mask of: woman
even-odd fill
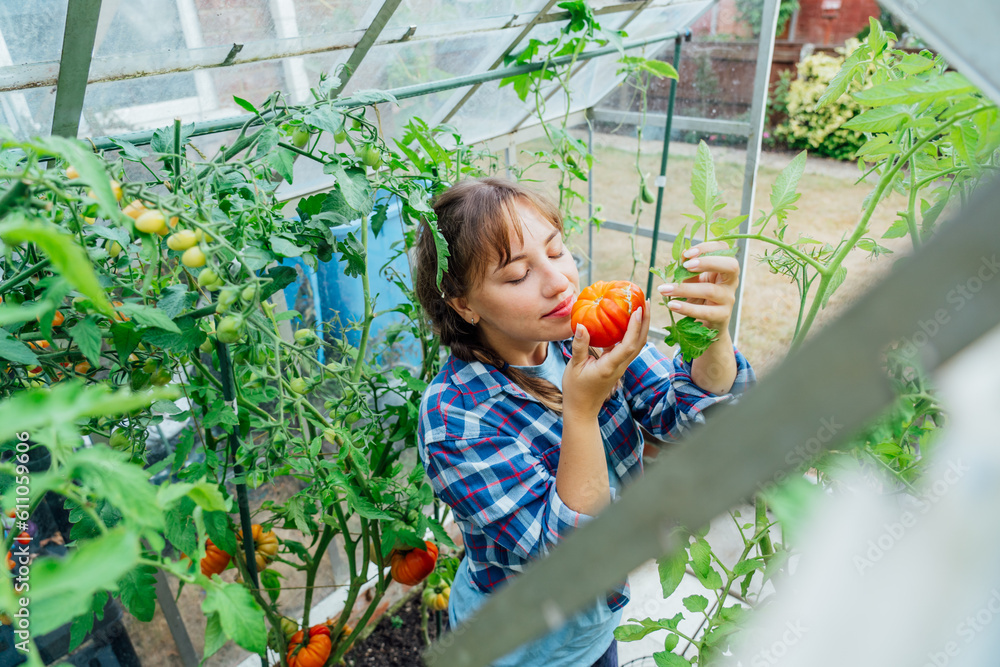
[[[451,507],[467,549],[450,594],[449,617],[452,628],[465,621],[496,589],[533,559],[545,555],[569,530],[590,519],[617,496],[622,486],[641,474],[643,441],[638,424],[660,437],[674,439],[704,419],[705,408],[729,400],[755,380],[753,370],[734,347],[727,331],[739,275],[738,261],[728,257],[698,257],[725,244],[706,242],[687,251],[688,267],[699,274],[698,280],[659,287],[660,293],[689,299],[670,303],[678,315],[691,315],[720,332],[718,341],[692,364],[667,358],[646,340],[650,323],[649,300],[633,314],[624,341],[598,355],[589,348],[586,328],[571,331],[570,312],[580,288],[575,262],[563,245],[561,214],[548,200],[499,177],[459,182],[435,199],[433,206],[450,254],[439,286],[436,242],[426,224],[420,233],[415,267],[417,297],[452,355],[425,392],[420,408],[419,452],[436,494]],[[628,598],[627,581],[557,630],[508,654],[494,666],[617,666],[617,646],[613,636]]]

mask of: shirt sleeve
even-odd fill
[[[452,439],[429,443],[426,450],[425,467],[435,493],[461,517],[472,523],[498,545],[525,560],[544,555],[569,531],[594,517],[576,511],[567,506],[557,492],[555,478],[538,458],[532,455],[526,443],[515,437],[499,435],[474,440]]]
[[[694,426],[705,422],[705,412],[713,406],[737,401],[737,397],[756,382],[755,373],[746,358],[734,347],[737,371],[733,385],[728,393],[719,395],[704,390],[694,383],[691,377],[691,364],[685,361],[679,351],[671,359],[662,353],[651,343],[647,343],[641,353],[630,365],[623,378],[626,397],[631,407],[633,417],[651,434],[668,441],[678,440]]]

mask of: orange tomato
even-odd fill
[[[207,539],[206,548],[206,556],[200,561],[201,572],[206,576],[210,577],[214,574],[220,574],[229,564],[231,558],[229,554],[222,550],[212,543],[211,539]]]
[[[119,321],[126,322],[130,320],[130,317],[119,312],[115,312],[115,318]],[[122,301],[112,301],[112,305],[116,307],[120,307],[124,305]]]
[[[47,349],[51,347],[50,343],[46,340],[41,340],[36,342],[34,341],[29,341],[28,346],[34,350],[39,351],[43,349]]]
[[[571,316],[571,325],[573,333],[581,322],[586,327],[590,337],[590,344],[595,347],[609,347],[621,341],[624,337],[632,312],[645,305],[645,295],[639,287],[628,281],[599,281],[582,290],[572,309]]]
[[[415,585],[428,576],[434,569],[439,550],[436,545],[429,541],[425,541],[426,550],[417,548],[404,551],[393,550],[390,556],[391,575],[394,580],[405,585]]]
[[[251,528],[255,547],[255,559],[258,571],[263,570],[273,559],[277,554],[279,546],[277,536],[271,531],[264,532],[260,524],[252,524]],[[242,531],[238,531],[238,539],[243,540]]]
[[[288,645],[287,662],[289,667],[323,667],[332,650],[332,645],[329,627],[324,624],[309,627],[309,636],[307,644],[303,644],[305,637],[304,631],[300,630],[293,635]]]
[[[123,213],[129,217],[133,218],[135,220],[147,210],[146,206],[140,200],[133,200],[123,209]]]

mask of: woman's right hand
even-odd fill
[[[649,300],[631,316],[623,341],[614,346],[606,348],[600,358],[589,356],[589,332],[582,324],[578,325],[572,344],[572,357],[568,363],[563,378],[563,402],[564,414],[569,413],[577,416],[596,418],[602,406],[611,393],[631,362],[637,357],[645,345],[651,320]]]

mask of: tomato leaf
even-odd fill
[[[780,224],[783,224],[789,212],[798,209],[794,205],[802,195],[796,191],[804,170],[807,158],[807,152],[802,150],[779,175],[771,189],[770,200],[774,215]]]
[[[12,337],[10,333],[0,328],[0,357],[19,364],[26,364],[38,365],[38,359],[34,352],[22,342]]]
[[[276,171],[290,185],[293,181],[294,162],[296,154],[294,152],[282,147],[278,147],[265,155],[264,161],[267,165]]]
[[[125,303],[118,308],[119,311],[134,318],[136,322],[144,326],[157,328],[174,333],[178,334],[182,333],[180,329],[168,315],[163,310],[153,307],[135,303]]]
[[[253,114],[258,115],[259,113],[254,105],[248,101],[244,99],[234,95],[233,98],[234,102],[245,110]]]
[[[121,601],[126,610],[141,621],[148,622],[153,620],[157,597],[155,585],[156,581],[155,576],[156,570],[153,566],[142,564],[133,569],[118,581]]]
[[[683,359],[689,363],[703,354],[718,337],[718,331],[709,328],[687,315],[666,328],[668,334],[664,342],[670,346],[679,346]]]
[[[654,652],[653,657],[656,667],[690,667],[691,663],[684,658],[671,652]]]
[[[41,557],[32,563],[31,576],[32,630],[40,635],[47,633],[70,621],[75,617],[91,611],[92,596],[99,590],[117,590],[117,581],[136,565],[140,556],[139,534],[122,527],[116,527],[101,535],[81,542],[63,558]]]
[[[691,612],[696,613],[704,611],[708,606],[708,599],[701,595],[696,594],[683,598],[682,603]]]
[[[687,555],[686,550],[681,549],[675,555],[662,557],[657,560],[658,571],[662,589],[663,598],[665,599],[672,595],[683,579],[687,563]]]
[[[73,238],[54,225],[40,218],[30,218],[20,211],[13,211],[4,218],[4,222],[0,226],[0,239],[9,245],[17,245],[27,242],[36,243],[51,260],[53,265],[62,276],[93,303],[94,307],[109,317],[113,316],[114,312],[106,297],[107,292],[99,282],[94,272],[93,265],[85,251],[77,244]],[[108,195],[114,203],[107,180],[103,184],[109,189]]]
[[[722,202],[716,177],[714,165],[708,145],[702,140],[699,144],[692,172],[690,189],[693,197],[695,206],[702,211],[706,223],[710,221],[716,212],[726,205]]]
[[[93,366],[97,367],[100,366],[100,353],[102,345],[102,332],[94,320],[94,316],[89,316],[76,324],[69,332],[72,340],[79,346],[80,350]]]

